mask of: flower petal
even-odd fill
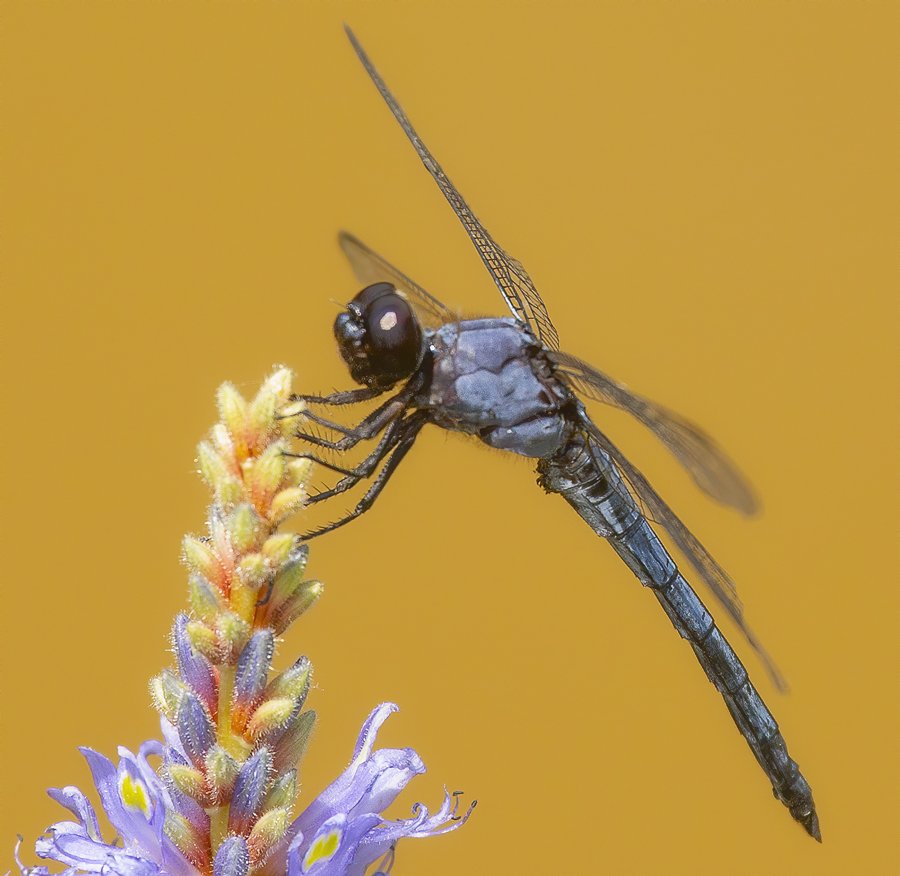
[[[121,774],[106,757],[84,746],[80,750],[88,762],[105,813],[125,844],[136,843],[146,850],[151,850],[158,846],[157,832],[150,823],[155,803],[147,786],[143,781],[138,770],[134,766],[130,772],[127,767],[123,769],[124,760],[120,762]]]
[[[333,816],[324,822],[308,844],[303,843],[292,846],[288,862],[288,876],[346,876],[353,861],[363,837],[381,821],[380,817],[372,813],[367,813],[353,818],[341,813]]]
[[[161,872],[158,866],[153,862],[131,854],[116,846],[95,841],[88,836],[84,827],[70,822],[64,822],[53,826],[35,845],[36,854],[40,857],[56,860],[82,872],[93,872],[114,873],[118,876],[152,876]]]
[[[102,841],[98,820],[93,806],[83,793],[77,788],[73,786],[67,786],[61,789],[55,788],[48,789],[49,796],[74,814],[85,828],[88,837],[98,842]]]

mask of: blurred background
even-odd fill
[[[280,646],[280,666],[304,652],[314,661],[319,725],[302,772],[307,801],[347,765],[362,718],[382,699],[401,704],[378,741],[415,747],[429,765],[396,809],[438,801],[444,784],[480,801],[472,821],[453,836],[401,845],[394,873],[886,873],[896,868],[897,758],[897,497],[895,373],[898,209],[897,6],[886,2],[646,3],[3,3],[2,178],[4,560],[0,827],[9,867],[16,832],[32,840],[65,813],[44,794],[46,786],[91,783],[77,744],[109,753],[159,733],[146,681],[170,660],[166,635],[187,594],[178,548],[184,531],[202,532],[206,493],[195,474],[194,447],[215,419],[214,388],[228,378],[250,395],[276,362],[291,366],[303,391],[326,391],[350,385],[330,333],[338,307],[358,290],[334,238],[347,227],[448,303],[470,314],[503,314],[503,305],[467,239],[357,62],[340,26],[350,23],[432,149],[498,241],[525,263],[550,306],[565,348],[705,426],[739,461],[762,495],[763,514],[747,522],[702,496],[653,438],[612,410],[593,413],[738,581],[750,622],[788,675],[792,693],[779,697],[746,646],[723,619],[816,793],[825,845],[812,842],[777,801],[714,690],[651,596],[563,502],[538,490],[530,463],[427,429],[373,512],[312,546],[310,573],[326,582],[326,596]]]

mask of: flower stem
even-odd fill
[[[236,753],[232,728],[232,701],[236,667],[229,664],[223,664],[218,667],[219,675],[217,721],[216,735],[219,744],[232,754]],[[210,838],[213,857],[218,848],[227,836],[230,806],[228,802],[209,811],[210,819]]]

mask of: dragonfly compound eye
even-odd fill
[[[379,283],[367,287],[354,298],[347,311],[338,317],[335,328],[342,355],[350,368],[351,374],[356,381],[371,386],[388,387],[410,376],[420,364],[423,353],[423,337],[421,327],[408,301],[390,283]]]

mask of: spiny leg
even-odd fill
[[[303,402],[336,406],[353,404],[369,400],[383,394],[387,390],[380,388],[364,387],[349,390],[337,391],[326,396],[295,394],[290,397],[292,402]]]
[[[394,396],[382,404],[367,416],[356,427],[349,429],[316,416],[309,416],[314,421],[343,433],[345,437],[334,441],[304,432],[297,432],[296,437],[314,445],[341,452],[351,449],[362,440],[367,440],[375,436],[393,420],[401,415],[421,385],[421,380],[414,377]]]
[[[384,457],[396,444],[399,439],[399,433],[404,423],[403,418],[397,418],[389,424],[375,449],[354,468],[346,468],[324,459],[312,453],[301,453],[285,452],[284,455],[291,458],[306,459],[320,466],[353,479],[353,483],[370,476],[379,463]],[[320,493],[309,498],[309,503],[317,502],[326,497],[325,493]],[[339,489],[343,481],[328,493],[342,492],[353,484]]]
[[[323,527],[300,536],[300,541],[307,541],[334,530],[354,520],[369,510],[406,454],[412,446],[420,430],[428,421],[426,411],[417,411],[402,421],[404,427],[395,447],[374,482],[353,510],[344,517]]]

